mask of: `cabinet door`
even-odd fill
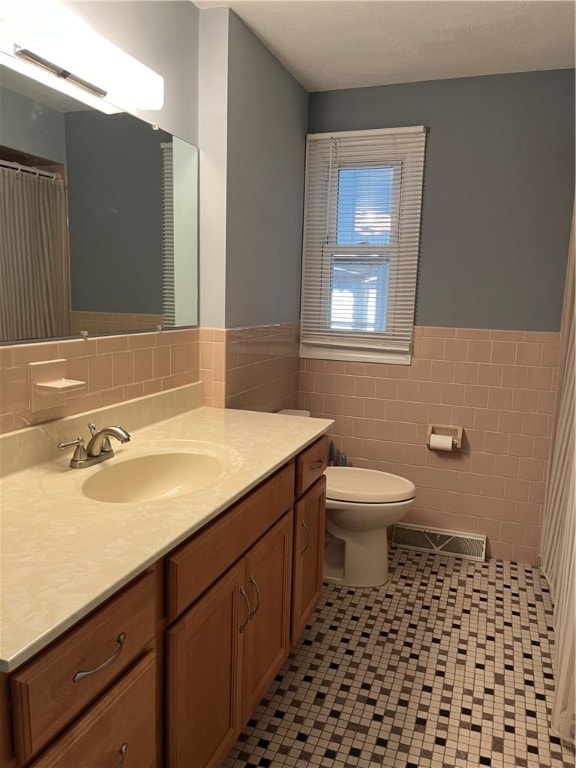
[[[249,597],[251,609],[251,618],[245,630],[242,689],[243,693],[242,726],[248,720],[261,698],[272,682],[274,677],[290,650],[290,618],[293,514],[289,512],[245,555],[245,589]]]
[[[151,653],[144,657],[106,693],[38,759],[29,768],[119,768],[153,768],[156,764],[156,699],[155,695],[156,673],[155,654]]]
[[[227,754],[241,729],[240,716],[240,661],[244,635],[239,629],[249,621],[247,601],[242,599],[243,565],[242,561],[220,579],[167,633],[167,755],[169,768],[202,768],[219,765]]]
[[[293,645],[298,641],[310,616],[320,599],[322,592],[323,563],[325,530],[325,498],[326,480],[323,475],[295,505],[294,555],[294,568],[292,602],[292,620],[291,639]]]

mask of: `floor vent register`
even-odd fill
[[[464,532],[430,528],[409,524],[397,524],[393,529],[392,543],[399,548],[415,550],[447,555],[480,562],[484,562],[486,553],[486,536]]]

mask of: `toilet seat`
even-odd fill
[[[407,479],[396,475],[375,470],[351,467],[328,467],[325,472],[327,483],[326,498],[330,500],[370,504],[380,504],[395,503],[414,500],[416,491],[415,485]]]

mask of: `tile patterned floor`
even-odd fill
[[[391,558],[392,581],[381,590],[327,586],[324,599],[300,642],[294,649],[266,697],[225,761],[224,768],[295,766],[419,768],[470,768],[478,766],[505,768],[574,768],[574,757],[547,728],[553,687],[551,609],[548,587],[537,569],[505,562],[476,563],[396,549]]]

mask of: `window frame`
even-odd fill
[[[316,134],[307,136],[306,184],[302,286],[301,338],[300,357],[326,359],[409,364],[411,360],[421,211],[426,129],[422,126],[408,128]],[[394,180],[391,220],[391,243],[386,245],[341,245],[336,242],[339,213],[339,174],[342,169],[394,167]],[[359,258],[359,263],[387,263],[389,267],[385,329],[381,332],[376,331],[332,328],[333,267],[337,259],[347,256]],[[410,267],[412,316],[409,330],[410,340],[406,339],[406,322],[403,318],[403,336],[400,342],[397,331],[399,311],[407,313],[404,306],[400,309],[399,286],[405,278],[401,249],[406,232],[402,202],[403,184],[413,184],[416,176],[418,207],[415,218],[414,203],[410,202],[410,225],[408,235],[412,239],[417,228],[416,261]],[[367,140],[366,147],[354,145],[353,157],[334,157],[334,141],[343,143],[350,138],[353,142]],[[311,143],[321,141],[330,146],[317,162],[317,167],[310,169]],[[406,137],[417,145],[416,156],[410,156],[402,143]],[[309,218],[316,217],[312,225],[314,238],[322,237],[310,245]],[[311,193],[316,209],[312,215],[309,208]],[[308,324],[306,312],[311,308],[314,319]],[[405,182],[407,165],[410,173],[409,182]],[[311,174],[319,175],[311,182]],[[323,230],[317,223],[323,220]],[[380,136],[385,139],[379,147]],[[314,265],[307,271],[308,262]],[[399,144],[393,145],[397,136]],[[413,163],[418,166],[415,173]],[[314,278],[308,279],[312,271]]]

